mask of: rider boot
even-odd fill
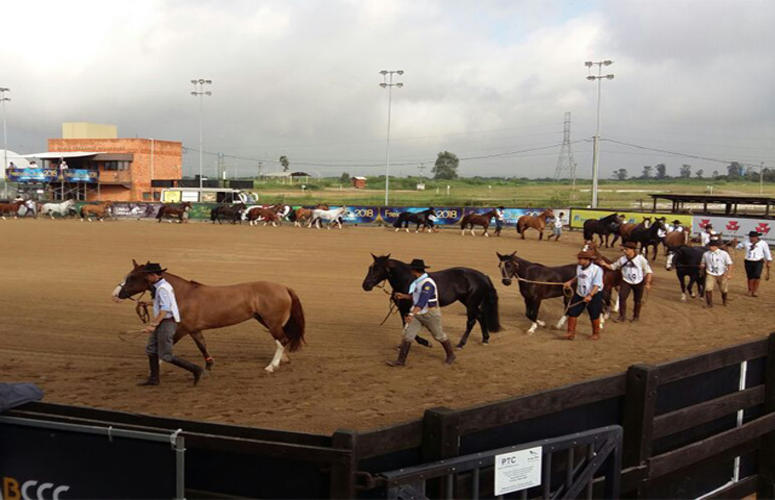
[[[573,340],[575,337],[578,318],[569,316],[567,320],[567,333],[565,337],[568,340]]]
[[[642,304],[641,302],[638,302],[634,304],[634,308],[632,322],[636,322],[639,320]]]
[[[620,299],[619,302],[619,313],[618,317],[613,320],[615,322],[622,322],[626,321],[626,309],[627,311],[626,301]]]
[[[600,326],[601,322],[600,318],[596,318],[598,319],[592,320],[592,335],[589,340],[599,340],[600,336]]]
[[[456,358],[451,342],[448,338],[447,340],[441,342],[446,354],[445,364],[452,364]]]
[[[184,369],[192,373],[194,378],[194,384],[196,386],[204,371],[204,369],[197,365],[193,363],[183,359],[173,356],[170,363],[176,366]]]
[[[724,292],[722,292],[722,305],[725,306],[727,305],[727,299],[728,293]]]
[[[406,359],[412,343],[403,338],[401,345],[400,343],[398,358],[394,361],[388,361],[386,362],[389,366],[394,367],[401,366],[405,366]]]
[[[148,354],[150,374],[146,381],[138,383],[139,386],[144,386],[159,385],[160,382],[159,377],[159,359],[158,354]]]
[[[711,308],[713,307],[712,292],[713,291],[706,291],[705,295],[706,301],[706,307]]]

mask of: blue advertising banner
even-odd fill
[[[345,216],[343,219],[346,223],[363,224],[373,223],[378,220],[380,213],[379,209],[377,207],[369,206],[347,206],[347,211]],[[332,209],[338,207],[331,207]]]
[[[27,168],[15,168],[13,169],[7,169],[6,172],[7,179],[12,182],[41,182],[39,183],[57,181],[59,177],[57,169]]]
[[[99,176],[98,171],[94,170],[82,169],[65,169],[64,172],[64,180],[67,182],[94,183],[97,183]]]
[[[436,219],[434,223],[442,225],[457,224],[463,216],[463,209],[456,207],[440,207],[434,209]],[[383,207],[379,209],[382,221],[389,224],[393,224],[402,212],[409,212],[416,213],[427,209],[429,207]]]

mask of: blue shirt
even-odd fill
[[[411,283],[409,288],[409,292],[413,297],[414,306],[421,308],[420,314],[424,314],[428,311],[428,307],[434,307],[438,306],[437,289],[436,285],[432,278],[431,279],[427,273],[424,274]]]
[[[164,319],[174,318],[175,322],[180,323],[180,316],[173,288],[167,281],[162,278],[154,284],[155,290],[153,305],[154,317],[158,316],[160,311],[165,311]]]

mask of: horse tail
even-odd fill
[[[497,291],[489,277],[487,277],[487,283],[488,287],[483,306],[483,317],[488,330],[491,332],[497,332],[501,330],[501,327],[499,319],[498,296]]]
[[[291,298],[291,307],[290,316],[283,328],[283,330],[288,340],[287,348],[292,352],[300,349],[304,341],[305,321],[305,317],[301,303],[297,295],[292,289],[288,288],[288,292]]]
[[[523,216],[518,219],[516,227],[517,232],[521,235],[525,228],[524,227],[524,216]]]
[[[466,225],[467,225],[470,217],[470,214],[466,214],[461,220],[461,229],[465,229]]]

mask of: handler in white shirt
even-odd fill
[[[750,231],[748,240],[743,244],[746,254],[744,264],[747,277],[748,290],[748,294],[753,297],[758,297],[757,293],[759,286],[762,271],[765,264],[767,270],[765,279],[769,281],[770,273],[770,265],[772,258],[769,246],[766,242],[760,239],[761,233],[754,231]]]
[[[704,253],[700,265],[701,269],[705,271],[705,291],[707,307],[713,307],[712,294],[715,285],[718,284],[721,291],[723,305],[727,306],[728,282],[732,277],[733,262],[729,254],[720,248],[720,242],[716,239],[711,239],[708,244],[709,250]]]
[[[624,255],[611,264],[601,262],[602,265],[612,270],[622,269],[622,281],[619,292],[619,317],[613,321],[622,322],[626,320],[626,302],[631,290],[634,298],[633,322],[639,321],[644,290],[650,290],[653,273],[647,259],[638,253],[636,242],[627,242],[622,245]]]
[[[707,224],[704,231],[700,233],[701,246],[708,246],[710,240],[718,235],[713,229],[711,224]]]
[[[575,338],[577,319],[586,307],[592,324],[592,333],[591,340],[598,340],[600,331],[600,315],[602,311],[603,270],[597,265],[592,262],[596,257],[591,251],[583,251],[577,254],[578,263],[576,277],[564,283],[564,288],[571,289],[573,282],[577,282],[575,292],[570,300],[570,305],[566,314],[568,318],[566,339],[571,340]]]

